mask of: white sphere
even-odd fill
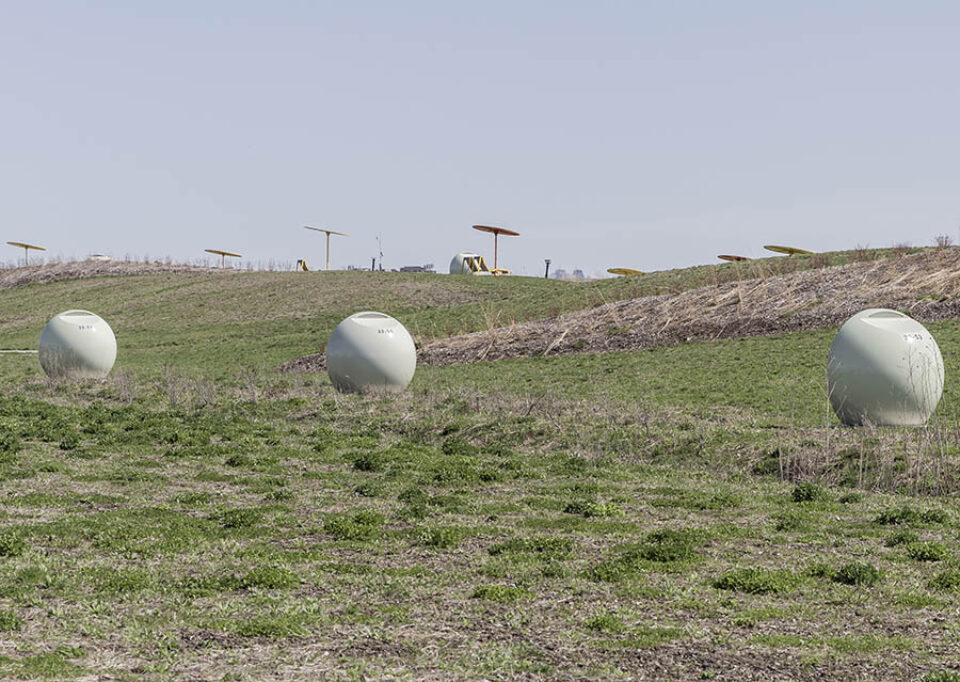
[[[450,263],[449,274],[458,275],[462,274],[471,275],[490,275],[490,272],[474,272],[466,261],[469,259],[479,259],[480,255],[472,252],[461,252],[455,255]]]
[[[83,310],[70,310],[54,316],[44,328],[39,339],[38,351],[40,364],[47,375],[52,378],[102,378],[107,376],[115,363],[117,352],[116,338],[109,324],[97,315]]]
[[[326,361],[327,371],[333,385],[341,392],[367,392],[374,391],[401,392],[408,386],[414,376],[416,365],[416,349],[412,338],[404,326],[394,318],[382,313],[368,311],[354,314],[344,320],[334,329],[326,348]]]
[[[889,426],[923,425],[935,409],[942,395],[944,382],[944,367],[940,350],[935,340],[922,324],[903,314],[889,309],[867,309],[853,316],[841,327],[831,346],[827,368],[828,395],[835,413],[842,423],[851,426],[869,424]]]

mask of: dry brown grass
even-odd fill
[[[895,258],[734,282],[663,296],[655,296],[617,302],[540,321],[434,341],[420,350],[420,361],[429,364],[459,364],[477,361],[583,351],[594,352],[649,347],[693,340],[707,340],[826,328],[839,325],[849,316],[867,307],[884,307],[905,310],[922,322],[960,315],[960,251],[945,249]]]

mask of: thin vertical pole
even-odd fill
[[[329,271],[330,259],[330,232],[326,232],[326,270]]]
[[[25,248],[25,267],[29,265],[28,256],[29,252],[29,248]]]
[[[498,264],[498,233],[494,232],[495,240],[495,250],[494,269],[496,270],[498,267],[497,262]]]

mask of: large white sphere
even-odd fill
[[[110,372],[116,359],[117,349],[116,338],[109,324],[97,315],[83,310],[70,310],[57,315],[48,322],[40,336],[38,350],[40,364],[47,375],[52,378],[103,378]]]
[[[828,393],[833,409],[842,423],[853,426],[867,423],[890,426],[922,425],[926,422],[940,401],[944,382],[944,367],[940,350],[936,342],[923,325],[904,314],[889,309],[869,309],[852,316],[839,330],[830,349],[827,370]]]
[[[398,392],[404,390],[412,380],[416,366],[416,349],[412,338],[404,326],[394,318],[382,313],[369,311],[354,314],[342,321],[333,332],[326,348],[326,364],[328,374],[334,386],[341,392],[364,392],[377,391]]]

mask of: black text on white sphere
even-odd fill
[[[83,310],[69,310],[55,316],[45,326],[39,339],[38,350],[40,364],[45,373],[52,378],[102,378],[108,375],[115,363],[117,351],[116,338],[109,324],[97,315]]]
[[[828,395],[834,411],[842,423],[852,426],[864,424],[891,426],[921,425],[927,421],[942,397],[944,378],[943,360],[937,343],[923,325],[904,314],[889,309],[869,309],[852,316],[839,330],[830,349],[827,370]]]
[[[327,371],[333,385],[341,392],[398,392],[404,390],[412,380],[416,367],[416,350],[414,342],[405,327],[394,318],[379,312],[359,312],[345,319],[334,329],[326,348],[326,361]]]

